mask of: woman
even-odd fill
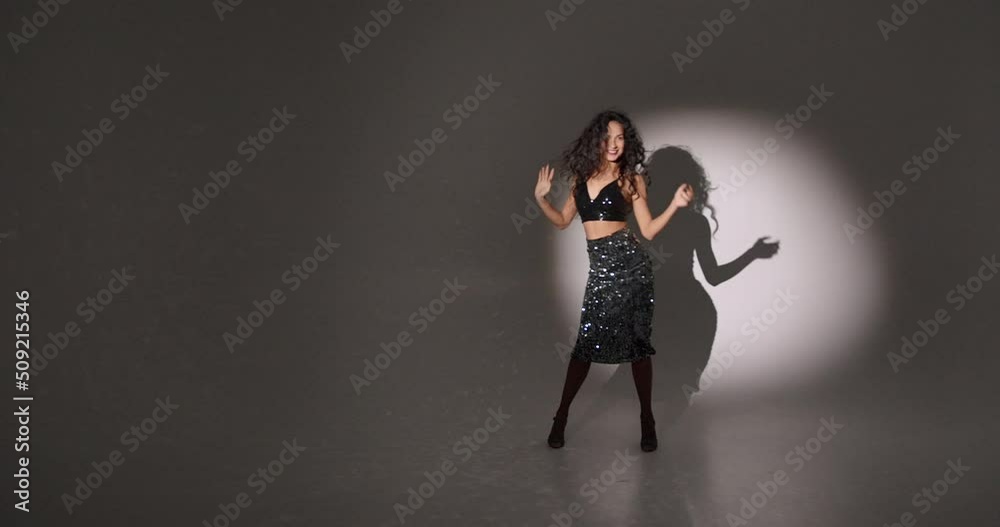
[[[675,189],[687,183],[695,192],[689,204],[671,219],[670,227],[659,236],[655,244],[657,254],[667,255],[656,264],[654,296],[657,300],[653,322],[656,332],[652,341],[656,349],[670,350],[669,364],[661,359],[654,368],[658,386],[652,400],[656,415],[662,426],[664,419],[671,423],[682,414],[698,390],[700,374],[709,363],[717,327],[717,312],[711,297],[694,273],[695,254],[706,285],[717,286],[734,278],[755,260],[772,258],[778,252],[779,243],[762,237],[738,257],[728,262],[717,260],[712,244],[713,233],[719,229],[714,208],[708,201],[713,188],[702,165],[687,148],[669,146],[657,150],[647,160],[646,169],[668,196]],[[630,395],[633,388],[627,372],[620,367],[604,385],[592,404],[576,421],[578,428],[600,419],[613,409],[615,402]],[[714,229],[707,214],[715,222]]]
[[[645,154],[643,143],[630,119],[619,111],[605,111],[594,117],[577,139],[562,155],[568,178],[574,183],[573,192],[559,212],[544,197],[550,192],[554,170],[546,165],[539,170],[535,193],[536,200],[547,218],[559,229],[566,229],[579,211],[586,236],[590,265],[577,339],[569,363],[561,399],[548,440],[549,447],[562,448],[570,404],[589,372],[591,362],[611,364],[631,362],[635,386],[640,401],[641,449],[648,453],[658,447],[651,407],[652,357],[656,352],[650,342],[654,297],[651,259],[627,225],[627,213],[634,212],[642,237],[651,240],[663,229],[678,210],[688,205],[694,194],[689,184],[678,188],[666,210],[654,219],[647,206]]]

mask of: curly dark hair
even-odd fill
[[[694,192],[694,196],[687,209],[700,214],[707,208],[716,225],[714,232],[718,231],[719,223],[716,217],[714,208],[709,202],[709,193],[716,188],[712,185],[702,164],[691,152],[689,148],[681,146],[667,146],[653,151],[648,162],[648,172],[657,174],[657,178],[666,182],[667,188],[673,192],[685,183],[690,184]]]
[[[585,185],[587,180],[595,174],[602,164],[603,158],[603,148],[610,122],[614,121],[620,123],[624,130],[624,150],[616,161],[620,179],[628,182],[628,188],[635,189],[634,178],[638,175],[643,176],[648,187],[651,182],[645,166],[646,151],[642,140],[636,128],[629,117],[623,112],[612,108],[601,112],[591,119],[577,139],[564,150],[561,160],[565,170],[563,175],[572,182],[574,189],[581,185]]]

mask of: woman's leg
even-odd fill
[[[652,417],[651,402],[652,376],[652,367],[651,363],[652,357],[648,356],[640,360],[632,362],[632,372],[635,385],[640,404],[640,417]]]
[[[587,376],[592,362],[590,362],[571,357],[568,366],[560,404],[555,416],[565,419],[568,415],[569,408],[572,402]]]
[[[640,443],[641,449],[645,452],[651,452],[657,449],[658,443],[655,430],[655,421],[651,412],[652,357],[648,357],[632,363],[632,370],[640,405],[641,438]]]
[[[567,422],[569,407],[588,374],[591,362],[571,357],[568,367],[561,400],[556,415],[553,419],[553,424],[548,439],[549,446],[553,448],[561,448],[565,443],[564,435]]]

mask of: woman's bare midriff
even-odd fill
[[[608,236],[626,227],[627,222],[623,221],[601,221],[590,221],[582,222],[587,239],[591,240]]]

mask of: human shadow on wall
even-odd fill
[[[714,209],[708,202],[711,186],[703,167],[687,149],[675,146],[656,149],[647,165],[651,183],[648,187],[648,202],[654,217],[662,211],[660,204],[668,203],[680,185],[689,184],[695,191],[695,197],[688,206],[679,210],[664,229],[651,241],[643,243],[653,262],[655,303],[651,341],[654,346],[652,404],[658,427],[662,431],[673,425],[686,409],[691,396],[697,392],[701,373],[708,364],[717,329],[717,311],[711,298],[693,271],[695,253],[707,283],[716,286],[734,277],[756,259],[773,257],[780,245],[763,237],[736,259],[721,265],[717,263],[712,247],[713,230],[706,212],[714,216]],[[624,363],[619,366],[579,418],[569,420],[568,430],[582,430],[620,405],[631,405],[635,410],[637,435],[639,410],[630,364]]]

